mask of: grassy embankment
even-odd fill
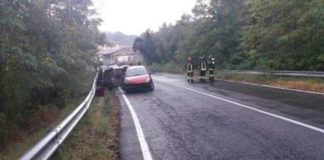
[[[236,81],[237,82],[245,82],[259,84],[264,85],[268,85],[282,88],[293,89],[303,90],[308,91],[319,92],[324,93],[324,79],[318,78],[295,77],[287,77],[270,75],[255,75],[241,74],[235,73],[221,72],[217,72],[216,77],[219,79]]]
[[[94,76],[91,74],[85,74],[83,77],[84,81],[80,81],[80,88],[78,89],[79,93],[78,96],[74,96],[77,98],[72,98],[68,100],[67,105],[63,106],[58,106],[54,104],[50,104],[39,106],[37,110],[34,110],[27,116],[22,117],[24,123],[23,125],[15,124],[9,124],[10,128],[5,128],[6,135],[10,135],[5,137],[5,142],[3,146],[0,146],[0,160],[5,160],[18,159],[20,156],[34,145],[52,129],[56,126],[68,115],[82,102],[88,93],[90,88],[92,84],[92,78],[87,78]]]
[[[118,102],[116,97],[110,93],[106,93],[105,98],[95,98],[91,106],[83,119],[81,120],[79,125],[73,130],[71,134],[55,154],[52,159],[66,160],[75,159],[93,160],[92,159],[104,160],[105,159],[114,160],[118,159],[118,139],[119,121],[118,117],[119,111],[118,106]]]
[[[34,118],[33,116],[32,121],[36,121],[30,123],[39,123],[36,128],[31,129],[33,130],[24,130],[19,128],[13,133],[15,137],[12,138],[8,143],[4,149],[2,150],[0,158],[1,160],[5,160],[18,159],[23,153],[29,149],[35,144],[44,136],[54,127],[60,123],[64,118],[72,112],[75,107],[79,105],[83,100],[83,98],[80,98],[72,101],[70,105],[66,106],[63,110],[59,110],[55,107],[50,107],[52,106],[46,107],[46,108],[39,111],[39,113],[35,113]]]
[[[291,89],[295,89],[308,91],[319,92],[324,93],[324,79],[322,78],[315,78],[295,77],[291,77],[275,76],[270,74],[260,75],[252,75],[246,74],[230,73],[222,71],[217,71],[216,74],[216,79],[229,80],[235,81],[238,82],[245,82],[259,84],[263,85],[267,85],[284,88]],[[151,71],[154,72],[170,73],[181,74],[185,74],[185,72],[184,67],[179,67],[177,64],[173,63],[168,63],[164,65],[157,64],[153,64],[151,67]],[[197,75],[198,71],[197,73],[194,75]]]

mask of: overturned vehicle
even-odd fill
[[[100,87],[108,88],[110,90],[119,86],[123,83],[123,76],[128,66],[125,65],[121,66],[114,65],[112,66],[102,66],[98,68],[98,73],[97,86]]]

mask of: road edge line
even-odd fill
[[[239,102],[234,102],[234,101],[223,98],[213,95],[207,93],[194,89],[186,87],[179,85],[173,84],[173,85],[184,89],[189,90],[193,92],[199,93],[213,98],[229,103],[239,106],[243,108],[249,109],[266,115],[280,119],[297,125],[310,129],[314,131],[316,131],[324,134],[324,129],[307,124],[302,122],[285,117],[259,109],[246,105],[238,103]]]
[[[144,160],[153,160],[152,156],[145,138],[145,136],[140,123],[137,115],[132,105],[127,97],[123,92],[120,87],[119,90],[120,91],[123,98],[131,114],[135,127],[137,134],[137,135],[140,145],[143,157]]]

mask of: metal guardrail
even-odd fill
[[[324,78],[324,72],[314,71],[269,71],[271,72],[264,71],[246,70],[224,70],[225,72],[236,73],[249,74],[256,75],[271,74],[281,76],[287,76],[304,77],[309,77],[320,78]]]
[[[87,111],[92,101],[95,94],[96,86],[96,82],[98,75],[96,75],[93,82],[91,90],[83,102],[68,116],[57,126],[52,130],[34,146],[19,158],[21,160],[30,160],[39,159],[44,160],[49,159],[52,154],[54,153],[67,137],[76,125],[84,115]]]

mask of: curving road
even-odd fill
[[[123,92],[118,92],[121,104],[120,159],[125,160],[149,159],[162,160],[209,160],[213,159],[222,160],[324,160],[324,95],[320,95],[275,89],[221,81],[216,81],[213,85],[207,84],[187,84],[184,77],[178,75],[164,74],[154,75],[155,87],[154,92],[145,92],[126,94],[123,98]],[[138,119],[140,126],[134,124],[134,118],[130,111],[130,104]],[[143,134],[144,141],[139,137],[139,127]],[[147,144],[147,150],[143,144]]]

